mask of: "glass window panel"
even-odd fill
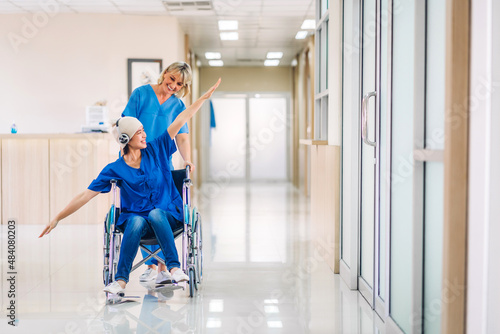
[[[445,55],[446,41],[445,32],[446,28],[445,11],[445,0],[435,0],[427,2],[427,16],[426,61],[426,139],[425,147],[429,149],[444,149],[444,136],[445,82]]]
[[[327,12],[328,8],[328,0],[321,0],[320,5],[320,17],[321,17]]]
[[[410,317],[411,319],[412,281],[412,233],[413,211],[412,207],[413,199],[413,164],[412,155],[413,151],[414,79],[414,64],[415,52],[414,48],[415,24],[415,5],[413,0],[400,0],[398,8],[398,14],[393,16],[393,43],[392,118],[391,200],[391,289],[390,314],[394,321],[408,334],[411,330]]]
[[[375,148],[365,143],[362,143],[361,172],[361,194],[360,241],[361,245],[360,249],[361,253],[360,274],[367,283],[372,287],[374,286],[374,256],[375,208],[375,166],[374,162],[375,154]],[[363,61],[362,66],[363,76],[363,96],[376,90],[375,82],[376,72],[376,48],[375,37],[373,34],[376,23],[376,0],[363,0],[363,45],[362,53]],[[368,134],[368,139],[373,142],[377,140],[375,139],[376,131],[376,126],[375,107],[378,97],[371,97],[368,102],[367,114],[368,120],[367,124]]]
[[[349,266],[353,265],[351,258],[351,225],[357,222],[356,216],[352,208],[350,194],[356,191],[351,187],[352,177],[357,177],[357,173],[351,168],[353,160],[357,154],[357,150],[353,136],[357,136],[352,130],[353,114],[356,109],[358,94],[354,86],[357,82],[357,75],[353,72],[357,65],[355,56],[359,54],[354,52],[355,36],[353,14],[354,16],[353,1],[343,1],[343,51],[342,60],[343,64],[342,68],[343,72],[342,81],[342,122],[343,126],[342,131],[342,208],[341,231],[341,259]]]
[[[443,230],[443,195],[444,179],[443,164],[439,162],[430,162],[425,164],[425,203],[424,238],[424,312],[426,316],[424,322],[424,333],[441,333],[441,320],[442,262]],[[446,44],[445,29],[446,5],[444,0],[437,0],[427,2],[427,31],[433,33],[427,33],[426,46],[426,140],[425,146],[429,149],[444,149],[445,67],[445,48]]]
[[[328,139],[327,135],[328,117],[328,95],[327,95],[322,98],[321,115],[321,135],[320,139],[324,140]]]
[[[385,301],[386,287],[386,226],[388,218],[386,211],[389,198],[387,195],[390,176],[387,172],[387,150],[388,146],[386,133],[387,131],[387,117],[389,110],[388,108],[387,93],[391,89],[388,85],[388,72],[390,68],[388,61],[388,33],[387,22],[383,19],[387,17],[388,5],[388,0],[381,0],[382,23],[381,28],[381,87],[379,96],[380,102],[380,157],[379,161],[380,167],[380,202],[379,215],[380,219],[379,246],[379,289],[378,294],[381,299]]]
[[[322,40],[322,29],[318,29],[317,31],[316,29],[316,41],[315,39],[316,47],[316,64],[321,64],[321,53],[323,49],[323,46],[321,42]],[[321,66],[315,66],[316,81],[315,88],[315,93],[317,94],[321,92],[322,90],[321,81],[322,83],[322,78],[323,74],[321,72]]]
[[[320,139],[321,137],[321,99],[319,98],[320,99],[315,99],[314,118],[314,139]]]
[[[327,72],[328,42],[327,44],[328,39],[328,35],[327,22],[322,24],[321,35],[320,59],[320,66],[319,70],[320,80],[320,92],[326,91],[327,86]]]
[[[326,37],[325,46],[326,53],[325,58],[325,76],[326,84],[325,89],[328,89],[328,26],[329,20],[326,20],[325,25],[325,33]]]
[[[427,162],[425,165],[425,210],[424,249],[424,314],[426,315],[424,319],[424,333],[441,333],[442,285],[442,258],[443,254],[442,250],[443,242],[443,206],[444,170],[443,163],[439,162]]]

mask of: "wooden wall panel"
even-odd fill
[[[10,218],[17,218],[17,224],[35,224],[46,225],[49,219],[49,171],[48,167],[49,151],[49,143],[48,139],[2,139],[2,225]]]
[[[0,137],[1,145],[1,186],[0,204],[2,208],[2,225],[8,218],[16,218],[19,224],[29,224],[46,225],[74,196],[83,191],[98,174],[105,165],[118,157],[118,146],[108,134],[79,134],[77,135],[6,135]],[[65,223],[74,224],[101,223],[110,205],[110,195],[100,195],[74,215],[66,219]]]
[[[339,273],[339,267],[340,249],[339,245],[340,227],[340,147],[336,146],[320,145],[310,145],[311,155],[311,227],[314,249],[324,256],[326,261],[334,273]]]
[[[447,0],[447,7],[446,86],[445,107],[444,197],[443,266],[443,286],[455,286],[463,288],[463,292],[450,298],[448,289],[443,289],[443,299],[450,302],[443,303],[442,324],[441,333],[465,333],[466,305],[467,236],[468,156],[469,93],[470,13],[470,0]]]
[[[324,168],[326,172],[325,179],[325,183],[327,186],[325,190],[325,220],[325,234],[329,237],[328,242],[331,247],[333,252],[331,257],[329,257],[328,262],[334,273],[340,273],[340,191],[340,146],[324,146],[325,150],[325,164]]]
[[[85,190],[106,164],[110,162],[108,158],[109,145],[107,140],[89,137],[85,138],[72,139],[68,138],[50,140],[50,216],[52,218],[67,205],[70,200],[78,194]],[[101,194],[92,200],[85,206],[64,220],[64,224],[92,224],[102,222],[109,206],[109,194]],[[117,149],[115,159],[119,156]]]

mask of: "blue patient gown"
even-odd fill
[[[166,130],[162,135],[155,140],[149,143],[146,148],[141,150],[142,155],[140,167],[138,169],[128,166],[122,157],[104,167],[96,179],[89,185],[88,189],[98,192],[108,193],[111,189],[111,185],[110,181],[113,179],[117,180],[117,185],[121,190],[121,213],[117,223],[118,227],[131,216],[136,215],[146,218],[151,210],[158,208],[170,212],[177,220],[182,221],[182,200],[176,188],[172,177],[168,167],[168,157],[172,155],[176,150],[175,144]]]
[[[149,142],[155,139],[162,134],[181,112],[186,109],[184,103],[177,96],[173,95],[161,105],[151,85],[137,87],[133,92],[124,111],[121,116],[130,116],[138,118],[142,123],[147,136],[146,141]],[[179,133],[188,133],[188,127],[186,123],[180,129]],[[159,247],[157,245],[145,246],[154,253]],[[157,260],[153,258],[144,263],[147,265],[157,264]],[[172,170],[174,169],[170,155],[169,160],[169,169]],[[144,258],[149,254],[141,248],[141,252]],[[158,257],[165,258],[160,250]]]

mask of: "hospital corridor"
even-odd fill
[[[125,301],[117,304],[107,305],[102,290],[102,225],[78,225],[61,227],[60,232],[41,244],[33,244],[33,236],[40,232],[37,225],[19,226],[18,244],[32,246],[19,248],[18,279],[19,330],[23,333],[346,333],[350,332],[383,333],[383,324],[366,302],[357,292],[349,290],[339,277],[333,273],[325,262],[325,257],[333,252],[334,245],[326,237],[322,246],[312,247],[309,215],[310,207],[306,198],[288,183],[251,185],[228,185],[203,208],[203,282],[197,295],[190,299],[186,290],[168,288],[155,292],[139,283],[140,269],[132,274]],[[31,279],[38,274],[45,279]]]
[[[253,334],[500,334],[500,242],[500,112],[500,0],[0,0],[0,333],[53,334],[140,333]]]

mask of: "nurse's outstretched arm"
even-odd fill
[[[197,100],[178,115],[168,128],[167,130],[171,138],[174,138],[177,134],[182,126],[190,119],[194,116],[194,114],[198,111],[205,101],[210,98],[213,93],[217,88],[221,81],[220,77],[217,82],[204,94]]]
[[[67,217],[75,212],[87,203],[93,198],[101,192],[92,191],[92,190],[87,189],[81,193],[73,198],[67,206],[60,212],[56,216],[44,229],[42,233],[40,234],[39,238],[45,235],[50,233],[57,225],[59,221]]]

